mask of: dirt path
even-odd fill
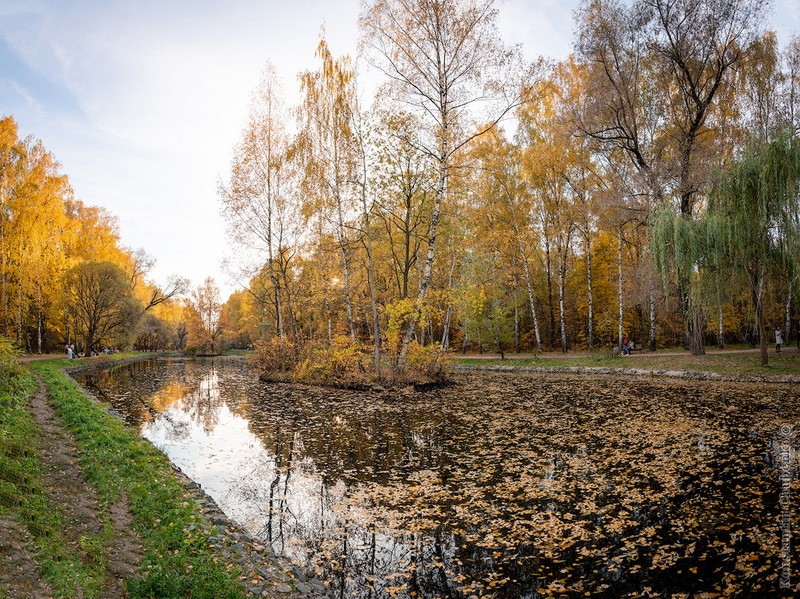
[[[49,587],[41,577],[33,554],[29,549],[33,543],[29,533],[15,521],[0,518],[0,597],[16,598],[45,599],[53,596]]]
[[[94,490],[86,481],[77,459],[78,453],[74,440],[62,426],[49,400],[43,383],[39,380],[39,388],[31,400],[29,409],[41,431],[41,457],[44,480],[49,498],[62,512],[64,520],[64,535],[74,552],[93,570],[105,570],[99,597],[113,599],[126,598],[124,579],[134,573],[140,561],[140,546],[131,528],[131,520],[125,496],[106,511],[101,505]],[[24,539],[26,532],[2,524],[0,541],[3,545],[3,559],[10,571],[15,567],[19,573],[15,581],[0,580],[11,597],[51,597],[45,583],[40,580],[34,560],[25,547]],[[110,535],[104,538],[105,558],[99,561],[89,553],[87,540],[102,539],[104,518],[110,525]]]

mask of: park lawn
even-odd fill
[[[630,356],[612,357],[608,353],[571,357],[560,354],[541,354],[537,357],[515,358],[513,354],[508,355],[504,361],[499,358],[454,357],[451,362],[455,365],[549,367],[589,367],[658,370],[683,370],[714,373],[734,377],[778,377],[788,375],[800,376],[800,352],[793,348],[787,348],[777,355],[771,347],[769,355],[769,364],[765,367],[761,367],[759,353],[750,351],[740,351],[728,353],[711,353],[701,356],[693,356],[687,353],[676,355],[674,351],[656,352],[636,352]]]

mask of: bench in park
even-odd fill
[[[617,345],[613,345],[611,348],[611,352],[612,356],[618,356],[622,355],[621,347]],[[633,347],[629,348],[631,353],[637,351],[642,351],[643,347],[642,343],[634,343]]]

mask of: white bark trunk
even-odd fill
[[[617,270],[618,296],[618,346],[621,350],[623,341],[623,329],[624,307],[623,284],[623,275],[622,271],[623,257],[623,249],[622,228],[618,226]]]
[[[593,353],[594,345],[594,326],[593,328],[594,318],[593,291],[592,270],[591,240],[588,234],[586,236],[585,242],[587,261],[587,285],[588,307],[587,338],[588,336],[588,351]]]
[[[792,306],[792,283],[790,280],[788,284],[787,297],[785,307],[785,320],[784,337],[784,341],[787,345],[790,341],[791,324]]]

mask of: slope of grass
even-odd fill
[[[80,453],[79,463],[89,484],[95,488],[102,504],[109,506],[125,495],[133,518],[133,525],[140,536],[143,547],[143,561],[136,577],[128,581],[130,597],[176,597],[238,598],[245,595],[237,582],[239,571],[225,564],[210,546],[207,529],[203,526],[199,507],[173,474],[167,458],[120,421],[90,400],[61,369],[75,364],[67,359],[33,362],[29,365],[44,381],[55,408],[67,429],[74,437]]]

